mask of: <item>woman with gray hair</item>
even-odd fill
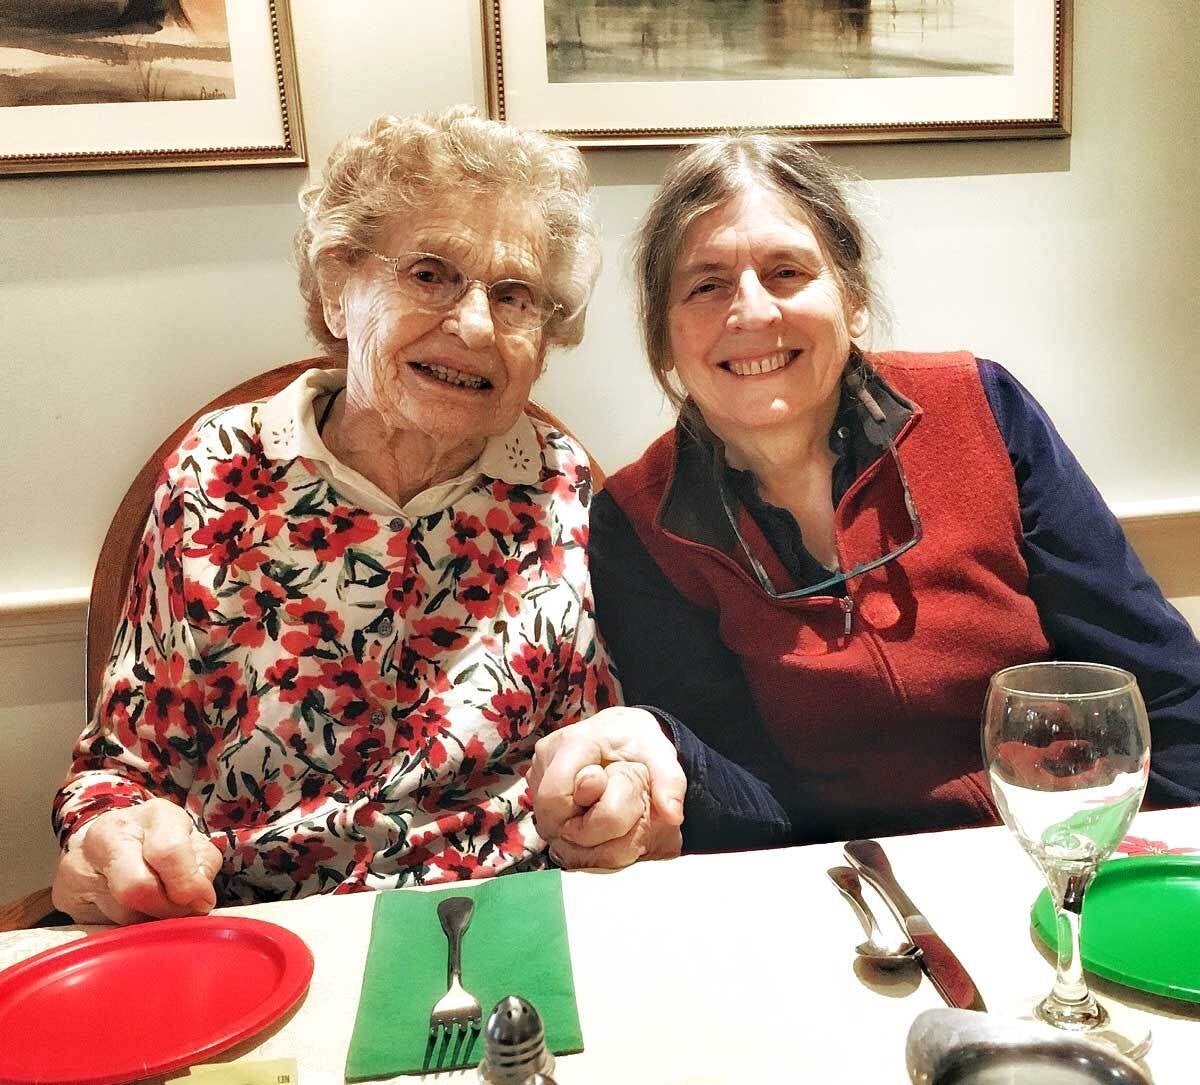
[[[437,116],[383,117],[333,150],[321,181],[304,191],[296,252],[309,326],[332,356],[275,397],[206,415],[166,462],[100,696],[53,811],[64,850],[54,886],[55,905],[83,923],[184,915],[227,903],[484,877],[540,861],[545,847],[533,826],[524,775],[537,737],[616,702],[616,689],[594,626],[584,549],[591,489],[587,455],[571,438],[524,413],[549,347],[577,343],[599,261],[585,169],[579,153],[559,141],[485,120],[461,107]]]
[[[562,860],[580,864],[656,809],[641,802],[596,818],[571,791],[577,774],[594,769],[594,751],[661,762],[670,750],[687,777],[682,836],[689,850],[799,843],[992,823],[997,815],[980,756],[980,714],[989,677],[1008,665],[1050,658],[1106,662],[1135,673],[1148,705],[1154,738],[1148,799],[1159,804],[1200,802],[1200,644],[1133,555],[1115,519],[1036,401],[1003,367],[969,354],[866,353],[855,343],[867,330],[872,301],[864,233],[848,206],[845,178],[812,148],[795,139],[739,134],[701,143],[670,169],[641,229],[637,260],[644,338],[653,374],[680,410],[678,424],[632,465],[611,477],[593,507],[590,553],[598,617],[628,701],[654,707],[619,710],[540,741],[531,775],[539,827]]]

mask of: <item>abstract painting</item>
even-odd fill
[[[483,0],[491,115],[567,135],[576,142],[612,145],[682,143],[732,126],[799,132],[813,139],[872,140],[1067,135],[1069,118],[1070,0],[711,0]]]
[[[867,0],[747,0],[733,4],[716,0],[676,0],[664,5],[636,0],[545,0],[545,30],[549,82],[744,80],[828,78],[928,77],[968,74],[1012,74],[1013,0],[893,0],[877,5]]]
[[[0,0],[0,107],[223,99],[236,96],[225,0],[115,0],[87,3],[65,0]]]
[[[304,149],[287,0],[0,0],[0,174],[166,167],[304,163]]]

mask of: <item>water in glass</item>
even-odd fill
[[[1133,676],[1118,668],[1086,663],[1047,662],[1008,668],[992,677],[984,710],[983,748],[993,793],[1002,818],[1046,877],[1057,916],[1058,969],[1053,991],[1033,1010],[1036,1017],[1056,1027],[1090,1033],[1136,1058],[1149,1047],[1149,1029],[1135,1019],[1120,1021],[1089,992],[1081,968],[1079,943],[1084,895],[1100,864],[1122,839],[1142,801],[1149,770],[1149,728],[1145,707]]]

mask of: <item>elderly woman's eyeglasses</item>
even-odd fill
[[[391,267],[398,289],[411,300],[432,311],[452,308],[461,300],[472,286],[479,285],[485,290],[493,320],[507,328],[525,331],[537,330],[544,326],[562,309],[543,288],[531,283],[515,279],[505,279],[489,284],[468,277],[446,258],[426,252],[412,252],[393,257],[367,250],[370,254]]]

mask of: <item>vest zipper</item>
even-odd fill
[[[839,597],[840,606],[843,610],[845,619],[844,632],[847,637],[852,633],[853,599],[848,595]]]

